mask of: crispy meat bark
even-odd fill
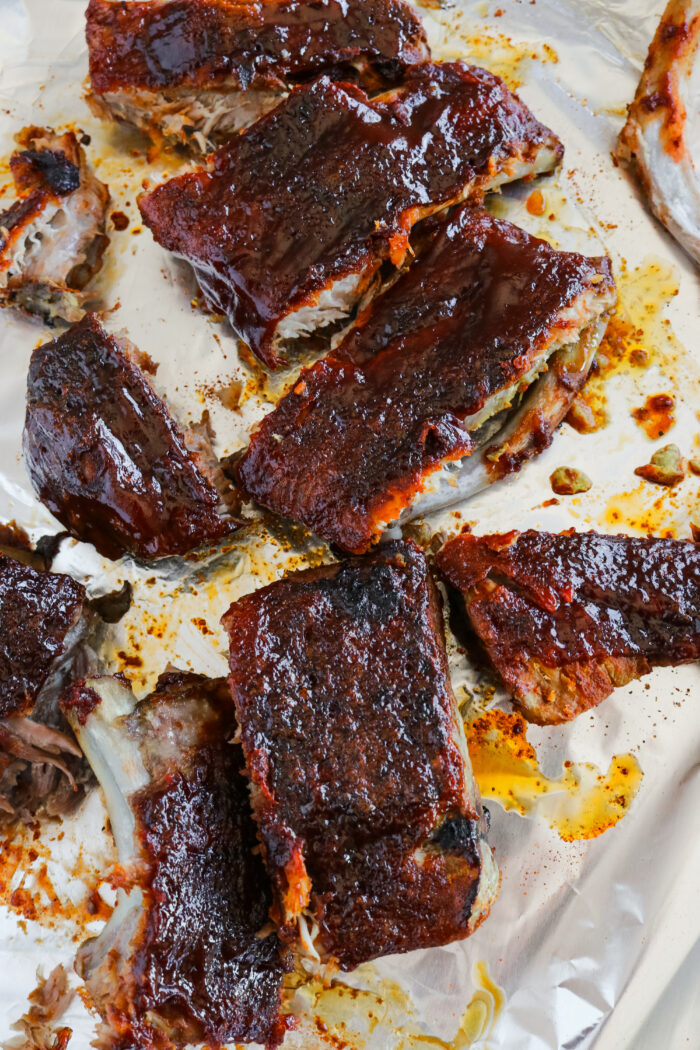
[[[27,313],[37,315],[50,325],[59,319],[71,322],[81,319],[86,298],[83,290],[102,265],[102,257],[108,241],[105,231],[106,212],[109,201],[109,189],[95,177],[74,134],[70,131],[59,136],[49,128],[28,127],[18,134],[17,141],[23,148],[12,155],[10,165],[18,200],[0,216],[0,303],[15,306]]]
[[[693,157],[693,130],[697,103],[694,79],[697,75],[698,45],[700,38],[700,0],[669,0],[649,50],[644,69],[634,100],[628,107],[628,119],[619,136],[617,154],[636,174],[655,214],[691,256],[700,262],[700,180]]]
[[[416,221],[465,197],[478,195],[507,181],[553,168],[563,155],[561,144],[493,74],[461,63],[427,64],[410,68],[403,87],[372,101],[359,89],[324,78],[294,90],[286,101],[214,155],[209,168],[178,176],[140,199],[141,214],[160,244],[191,262],[210,307],[227,315],[233,327],[266,365],[273,369],[284,363],[280,345],[344,317],[365,293],[385,259],[398,267],[407,256],[409,231]]]
[[[216,1047],[235,1041],[279,1045],[286,1026],[280,1016],[281,984],[285,963],[276,934],[265,931],[271,899],[270,884],[258,853],[240,745],[231,742],[236,730],[235,714],[226,680],[173,671],[160,677],[156,691],[138,703],[124,678],[94,678],[74,685],[61,703],[103,788],[118,852],[122,886],[114,913],[99,936],[82,944],[76,965],[104,1022],[103,1041],[120,1047],[161,1048],[204,1042]]]
[[[544,725],[567,721],[601,702],[613,689],[649,672],[655,666],[675,665],[700,659],[700,550],[695,543],[663,539],[600,535],[592,532],[555,534],[528,531],[478,537],[464,532],[438,553],[435,563],[445,579],[463,594],[468,617],[486,652],[514,699],[528,719]]]
[[[31,481],[40,499],[75,537],[93,543],[101,554],[114,559],[126,553],[145,559],[185,553],[204,544],[217,542],[237,526],[235,519],[226,516],[221,500],[228,495],[206,447],[196,448],[194,435],[184,435],[134,359],[138,355],[106,332],[93,313],[57,339],[34,350],[30,364],[23,452]]]
[[[491,478],[519,467],[523,460],[545,448],[589,370],[597,343],[588,332],[611,308],[616,297],[609,260],[562,252],[479,209],[463,206],[457,213],[434,224],[417,261],[386,292],[375,299],[337,349],[301,375],[292,389],[259,425],[237,467],[239,481],[251,496],[280,514],[302,521],[318,534],[355,553],[362,553],[390,522],[403,513],[421,513],[420,495],[429,476],[448,464],[457,464],[480,446],[489,445],[488,458],[481,460]],[[527,420],[520,411],[521,428],[530,438],[515,450],[512,433],[502,447],[492,445],[510,417],[508,411],[530,389]],[[446,502],[460,499],[465,494],[448,471],[440,488]],[[550,397],[542,412],[542,386],[556,379],[559,397]],[[571,363],[574,347],[583,359],[578,371],[562,366]]]
[[[0,556],[0,823],[9,818],[31,819],[43,812],[51,816],[70,810],[82,797],[82,789],[89,778],[81,761],[81,753],[57,706],[58,695],[79,653],[87,632],[88,620],[83,615],[85,589],[69,576],[40,571],[4,555]]]
[[[357,78],[366,90],[398,80],[407,67],[431,57],[417,12],[402,0],[265,0],[256,3],[237,0],[153,0],[146,2],[89,0],[86,31],[90,62],[90,100],[98,114],[134,125],[156,140],[204,151],[272,108],[294,82],[327,72],[345,79]]]
[[[252,789],[253,805],[275,894],[274,912],[283,936],[349,968],[373,957],[441,944],[467,936],[485,917],[498,889],[498,871],[484,837],[485,825],[449,680],[439,599],[418,546],[396,541],[363,558],[297,573],[237,601],[222,619],[230,635],[231,682]]]

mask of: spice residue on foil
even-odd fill
[[[0,903],[17,915],[21,925],[29,920],[49,929],[68,928],[75,940],[81,940],[89,923],[99,920],[107,921],[113,910],[100,894],[99,888],[104,876],[85,857],[82,849],[75,850],[65,837],[62,821],[56,820],[32,827],[17,825],[11,830],[5,829],[0,844]],[[62,853],[62,863],[56,859]]]
[[[424,1027],[417,1024],[415,1007],[408,993],[396,982],[377,976],[371,964],[358,968],[354,975],[372,988],[351,987],[336,980],[325,984],[318,978],[295,977],[291,979],[290,1004],[302,1021],[310,1019],[314,1034],[320,1037],[321,1042],[337,1050],[453,1050],[464,1050],[488,1038],[505,1004],[505,993],[493,979],[485,962],[477,960],[472,967],[473,994],[460,1019],[455,1036],[450,1041],[426,1033]],[[304,1046],[303,1026],[299,1043],[291,1036],[290,1045]]]
[[[609,500],[601,518],[601,523],[611,531],[670,538],[689,539],[688,519],[700,504],[700,481],[689,472],[680,484],[672,487],[659,486],[643,480],[633,488],[613,495]]]
[[[516,41],[504,34],[485,30],[476,24],[472,16],[459,7],[446,7],[430,10],[431,19],[426,19],[430,43],[434,58],[444,60],[463,59],[484,67],[502,78],[511,90],[516,90],[526,80],[528,67],[533,60],[548,64],[558,63],[558,55],[550,44]]]
[[[613,827],[627,812],[639,788],[643,773],[636,758],[631,753],[612,757],[608,771],[602,773],[594,764],[565,762],[562,777],[549,778],[541,771],[535,749],[526,737],[527,723],[523,717],[494,708],[467,722],[465,727],[472,766],[482,797],[496,801],[506,810],[515,810],[523,816],[534,816],[544,820],[566,841],[594,838]]]
[[[664,312],[678,292],[678,274],[672,266],[659,259],[649,257],[630,271],[624,264],[616,277],[618,292],[618,305],[597,353],[594,369],[583,391],[577,398],[566,420],[579,431],[589,432],[605,425],[607,418],[606,382],[611,376],[645,369],[650,365],[657,365],[667,377],[683,350]]]

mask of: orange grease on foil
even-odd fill
[[[618,290],[618,305],[599,348],[590,377],[582,393],[576,398],[574,405],[579,406],[578,419],[576,409],[567,420],[578,429],[587,432],[605,426],[607,419],[606,381],[612,376],[637,371],[653,364],[659,366],[668,378],[673,379],[673,365],[684,351],[675,335],[669,322],[663,315],[668,305],[678,292],[678,276],[674,268],[660,260],[650,257],[630,271],[624,264],[616,279]],[[583,421],[586,415],[591,417],[591,423],[585,425]]]
[[[688,539],[688,518],[694,516],[693,512],[700,504],[700,485],[696,477],[688,475],[682,483],[671,488],[641,482],[632,489],[618,493],[610,498],[600,520],[605,529],[612,531],[669,538]]]
[[[635,420],[645,431],[651,440],[662,437],[672,428],[675,423],[674,411],[675,407],[675,400],[672,395],[663,393],[649,396],[644,405],[632,411],[632,415]]]
[[[6,832],[0,839],[0,903],[19,916],[21,923],[28,920],[36,922],[46,928],[55,929],[59,924],[70,923],[76,926],[76,939],[81,939],[86,925],[96,920],[108,920],[113,910],[97,892],[103,877],[87,865],[80,854],[73,870],[68,873],[70,878],[79,880],[84,886],[84,893],[78,902],[71,901],[66,895],[57,891],[49,874],[48,865],[51,860],[51,851],[47,844],[40,842],[38,829],[19,826]]]
[[[472,766],[482,797],[497,801],[506,810],[515,810],[523,816],[536,816],[547,821],[563,840],[572,841],[597,837],[615,825],[626,813],[640,786],[642,771],[636,758],[630,754],[613,757],[607,772],[603,774],[594,764],[565,762],[562,777],[548,779],[540,768],[535,750],[526,737],[527,723],[522,716],[491,709],[465,725]]]

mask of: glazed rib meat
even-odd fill
[[[182,432],[138,365],[138,351],[108,334],[93,313],[56,340],[39,347],[32,354],[28,379],[27,406],[23,446],[26,466],[37,496],[76,538],[92,542],[101,554],[114,559],[126,553],[145,559],[185,553],[204,544],[215,543],[238,526],[227,514],[221,498],[229,498],[212,455],[199,436]]]
[[[231,683],[251,785],[252,801],[276,898],[273,912],[283,937],[349,969],[372,957],[442,944],[468,935],[485,917],[498,889],[498,871],[484,836],[485,826],[465,747],[462,728],[449,681],[439,598],[420,548],[410,543],[391,543],[369,556],[294,574],[237,601],[222,618],[230,638]]]
[[[180,672],[162,675],[154,692],[138,704],[126,680],[118,678],[94,678],[75,685],[61,702],[103,790],[118,851],[120,879],[117,908],[99,936],[82,944],[76,966],[105,1025],[102,1044],[145,1048],[162,1048],[204,1042],[216,1047],[235,1041],[279,1045],[286,1029],[280,1013],[284,961],[276,934],[265,931],[271,899],[270,885],[258,852],[240,746],[231,741],[236,731],[235,713],[226,681]]]
[[[90,62],[90,101],[99,114],[134,125],[156,140],[204,151],[272,108],[295,81],[328,72],[344,79],[355,77],[367,90],[398,80],[407,67],[430,57],[420,18],[404,0],[149,0],[145,2],[89,0],[86,31]]]
[[[353,552],[363,553],[393,519],[420,513],[426,500],[419,498],[432,474],[431,505],[463,499],[475,475],[466,471],[466,488],[453,469],[482,446],[479,465],[486,481],[518,468],[524,460],[545,448],[587,375],[604,326],[600,323],[616,301],[609,260],[562,252],[479,209],[463,206],[454,215],[433,223],[416,262],[382,295],[378,296],[336,350],[300,375],[298,382],[258,427],[237,467],[239,482],[252,497],[278,513],[302,521],[318,534]],[[516,425],[506,428],[510,408],[516,415]]]
[[[700,0],[669,0],[651,45],[634,100],[628,107],[628,119],[619,137],[617,155],[630,165],[638,177],[655,214],[691,256],[700,262],[700,179],[693,156],[697,113],[697,80],[700,70],[698,47],[700,40]]]
[[[11,156],[10,165],[18,200],[0,215],[0,303],[15,306],[27,313],[37,315],[50,325],[59,319],[70,322],[80,320],[87,297],[83,290],[102,265],[102,257],[108,241],[105,231],[106,212],[109,201],[108,187],[98,180],[87,163],[85,154],[72,131],[59,135],[50,129],[29,127],[16,136],[21,148]]]
[[[468,196],[473,197],[510,180],[554,168],[563,154],[561,144],[492,73],[460,63],[412,66],[402,87],[373,101],[352,85],[333,83],[326,77],[294,90],[284,103],[212,156],[210,167],[174,178],[140,199],[142,216],[160,244],[191,262],[210,307],[223,313],[261,361],[273,369],[285,363],[279,346],[346,316],[371,285],[385,259],[398,267],[406,257],[411,226],[422,218]]]
[[[675,665],[700,659],[700,550],[695,543],[665,539],[600,535],[593,532],[554,534],[531,531],[479,537],[464,533],[441,549],[435,563],[445,579],[463,594],[468,617],[489,658],[525,717],[543,725],[567,721],[601,702],[613,689],[649,672],[655,666]]]
[[[52,816],[67,811],[82,798],[84,785],[88,780],[79,749],[58,707],[58,696],[73,665],[80,662],[80,652],[87,634],[89,620],[83,614],[85,589],[69,576],[40,571],[0,554],[0,820],[17,817],[28,820],[42,813]]]

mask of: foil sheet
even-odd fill
[[[641,787],[624,819],[595,839],[564,843],[546,821],[491,807],[491,840],[503,875],[501,893],[486,924],[466,943],[386,959],[341,978],[357,994],[315,1002],[313,990],[301,986],[294,995],[302,1026],[287,1037],[289,1047],[329,1046],[314,1018],[319,1011],[342,1021],[347,1047],[476,1046],[500,1050],[656,1050],[700,1046],[700,889],[700,712],[696,705],[700,674],[693,666],[661,671],[618,691],[599,708],[568,726],[528,731],[545,774],[558,776],[564,761],[593,762],[604,771],[615,754],[632,752],[644,771]],[[687,456],[697,452],[700,364],[696,348],[698,272],[647,212],[635,187],[609,156],[664,3],[660,0],[465,0],[422,10],[436,57],[463,57],[501,72],[564,141],[567,155],[560,176],[540,182],[548,208],[540,218],[526,210],[531,186],[510,188],[492,207],[562,247],[611,255],[623,290],[623,308],[654,316],[639,334],[653,358],[649,369],[621,371],[605,380],[608,426],[583,436],[564,424],[551,449],[521,473],[468,502],[424,522],[421,528],[449,536],[467,521],[479,532],[535,527],[659,533],[688,539],[692,517],[699,524],[700,477],[689,477],[671,493],[640,486],[633,472],[660,445],[673,440]],[[29,122],[79,127],[92,137],[88,154],[130,227],[113,235],[98,287],[107,307],[109,328],[123,330],[159,364],[155,383],[184,422],[195,422],[208,410],[222,456],[243,446],[250,426],[270,407],[281,381],[262,385],[238,354],[236,341],[224,325],[201,312],[190,271],[157,247],[139,221],[135,198],[144,179],[157,181],[183,164],[164,155],[149,165],[141,141],[99,125],[81,97],[88,63],[83,38],[84,0],[2,0],[0,26],[0,133],[5,160],[15,132]],[[107,593],[128,579],[134,587],[135,602],[124,620],[112,628],[100,655],[107,671],[124,670],[143,694],[168,663],[212,674],[225,673],[225,644],[218,620],[232,600],[292,569],[330,556],[324,545],[300,531],[285,533],[262,520],[250,526],[230,548],[205,562],[168,560],[152,566],[104,561],[87,545],[64,541],[55,567],[85,581],[91,594]],[[7,311],[0,318],[3,376],[0,392],[0,521],[16,520],[35,539],[60,527],[33,497],[20,457],[26,375],[31,349],[51,333]],[[74,922],[34,923],[0,908],[0,1040],[24,1010],[38,970],[70,962],[76,947]],[[61,901],[81,901],[86,870],[96,885],[113,858],[100,795],[94,792],[80,812],[46,844],[45,869]],[[651,443],[629,412],[659,391],[675,393],[677,422],[667,438]],[[560,464],[585,469],[594,483],[589,493],[552,502],[548,476]],[[455,648],[450,661],[458,694],[484,704],[483,683]],[[77,999],[64,1022],[74,1028],[73,1047],[88,1047],[95,1023]],[[466,1005],[482,1020],[456,1035]],[[226,391],[242,392],[241,404],[232,411]]]

